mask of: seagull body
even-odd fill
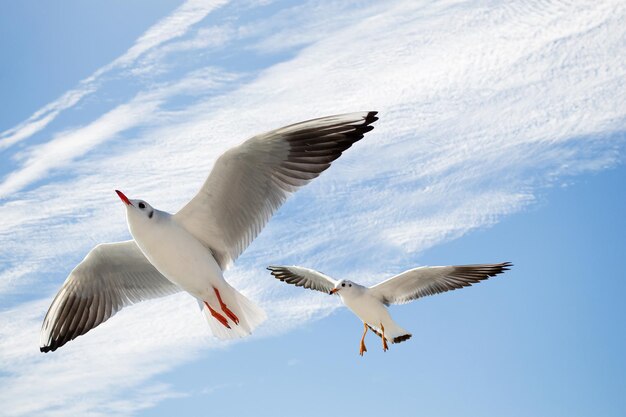
[[[248,246],[275,212],[293,192],[320,175],[345,151],[372,129],[371,124],[377,120],[376,112],[362,112],[325,117],[298,123],[256,136],[229,150],[220,156],[198,194],[174,215],[158,210],[143,200],[127,198],[121,191],[115,191],[126,206],[127,221],[133,240],[97,245],[70,274],[54,299],[43,322],[40,338],[40,351],[52,351],[101,324],[125,306],[141,301],[185,291],[196,298],[215,336],[224,339],[246,336],[266,318],[264,312],[224,280],[223,272]]]
[[[338,294],[344,304],[363,322],[364,331],[360,344],[360,356],[366,351],[364,341],[368,328],[381,337],[384,351],[388,350],[388,343],[399,343],[409,339],[413,336],[393,320],[387,308],[390,304],[403,304],[421,297],[469,286],[508,270],[512,263],[506,263],[453,266],[420,267],[409,270],[371,287],[367,287],[349,280],[336,280],[318,271],[298,266],[271,266],[267,268],[277,279],[290,284],[331,294]]]
[[[360,346],[361,357],[366,350],[364,339],[368,329],[373,331],[380,336],[383,342],[383,349],[385,352],[388,348],[387,342],[394,343],[399,343],[409,339],[412,335],[396,323],[392,318],[386,306],[366,287],[350,281],[339,282],[339,287],[334,288],[331,293],[338,293],[344,305],[350,309],[364,324],[364,331]],[[347,285],[341,288],[342,283]]]
[[[137,245],[150,263],[165,277],[174,284],[197,298],[214,334],[223,339],[250,334],[253,329],[265,319],[265,313],[226,282],[223,276],[223,272],[213,255],[200,241],[177,222],[175,217],[166,212],[153,209],[147,202],[140,200],[129,200],[122,192],[117,191],[121,199],[126,203],[128,227]]]
[[[222,271],[212,254],[199,240],[177,223],[173,216],[165,212],[154,210],[153,218],[149,219],[140,211],[135,209],[136,204],[127,205],[127,218],[129,229],[135,241],[150,263],[169,280],[191,294],[201,299],[209,296],[208,286],[217,284],[222,277]],[[153,210],[150,206],[145,204],[146,210]],[[138,203],[137,199],[130,202]]]

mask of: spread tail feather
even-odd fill
[[[398,326],[394,324],[389,326],[385,325],[385,337],[389,343],[400,343],[409,339],[413,336],[402,328]],[[368,328],[374,333],[378,336],[382,338],[382,334],[379,328],[371,325],[367,324]]]
[[[230,328],[226,327],[212,315],[208,308],[202,300],[198,300],[199,304],[212,332],[217,338],[225,340],[245,337],[251,334],[253,330],[265,320],[267,316],[263,310],[231,286],[228,290],[222,290],[221,294],[227,306],[239,319],[239,323],[235,324],[231,319],[227,319]],[[226,316],[220,309],[219,305],[211,305],[217,312]]]

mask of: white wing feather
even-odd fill
[[[40,350],[44,352],[53,351],[73,339],[85,333],[107,320],[124,307],[143,300],[161,297],[179,292],[181,289],[161,275],[144,256],[134,241],[101,244],[92,249],[80,264],[74,268],[55,297],[45,317],[40,334]]]
[[[262,229],[273,214],[293,192],[321,174],[346,150],[373,128],[372,123],[377,120],[376,112],[363,112],[321,118],[292,125],[256,136],[224,153],[216,162],[211,173],[197,195],[175,215],[174,219],[210,249],[223,270],[241,254]]]
[[[508,270],[512,264],[506,261],[505,263],[455,266],[445,266],[423,267],[408,270],[370,288],[370,293],[387,305],[405,303],[418,298],[469,286]]]

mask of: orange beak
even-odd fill
[[[338,292],[339,290],[338,288],[334,288],[328,293],[331,295],[332,295]]]
[[[115,191],[123,202],[127,205],[131,205],[132,207],[132,204],[128,198],[122,192],[118,190],[115,190]]]

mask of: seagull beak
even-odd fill
[[[339,290],[338,288],[334,288],[328,293],[331,295],[332,295],[338,292]]]
[[[115,191],[123,202],[127,205],[133,206],[132,205],[132,204],[128,198],[120,191],[119,190],[115,190]]]

